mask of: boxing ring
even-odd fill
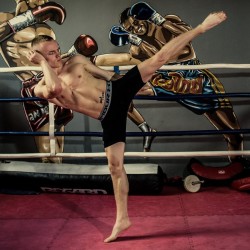
[[[91,159],[102,158],[106,158],[105,152],[81,153],[75,153],[69,152],[57,153],[55,144],[56,136],[79,136],[102,137],[102,132],[86,132],[82,131],[68,132],[55,132],[54,111],[54,105],[49,102],[49,132],[43,132],[6,131],[0,131],[0,136],[49,136],[50,140],[50,153],[11,153],[6,154],[0,153],[0,159],[3,159],[0,170],[0,177],[3,173],[6,180],[5,172],[11,173],[15,172],[15,176],[19,175],[23,175],[23,172],[28,172],[29,177],[34,178],[34,168],[39,169],[39,175],[44,174],[67,174],[64,170],[64,165],[68,170],[70,167],[70,182],[66,182],[66,192],[70,192],[71,188],[67,188],[76,180],[73,173],[76,169],[78,179],[81,176],[88,176],[83,181],[89,183],[93,176],[100,178],[100,175],[108,175],[108,169],[104,170],[104,166],[94,167],[90,165],[84,165],[85,171],[73,164],[51,164],[16,162],[8,164],[4,163],[4,160],[17,159],[51,157],[74,158],[87,158]],[[147,193],[159,193],[163,187],[164,177],[162,171],[157,164],[124,164],[130,178],[132,178],[132,185],[130,179],[130,185],[135,186],[135,190],[139,190],[134,183],[141,183]],[[125,152],[125,158],[139,159],[163,158],[181,158],[204,157],[218,157],[239,156],[239,151],[227,151],[191,151],[169,152]],[[250,134],[250,129],[226,130],[215,130],[169,131],[145,132],[127,132],[127,137],[131,137],[154,136],[158,137],[177,136],[196,136],[205,135],[228,134]],[[250,69],[250,64],[205,64],[201,65],[175,65],[163,66],[161,70],[179,70],[212,69],[220,68],[227,69]],[[205,95],[189,95],[187,94],[183,95],[179,94],[174,96],[161,97],[139,96],[134,99],[145,100],[170,101],[188,97],[197,98],[203,98]],[[237,98],[250,98],[250,93],[226,93],[224,94],[206,94],[206,98],[230,97]],[[88,189],[84,191],[79,191],[82,188],[78,188],[79,193],[112,193],[112,187],[109,182],[107,189],[102,187],[98,188],[90,184]],[[0,68],[0,73],[10,73],[27,70],[36,71],[41,71],[41,67],[14,67],[10,68]],[[39,98],[1,98],[0,102],[20,102],[40,100]],[[118,73],[129,70],[132,66],[116,66],[114,67],[100,67],[106,70],[114,71]],[[245,150],[240,151],[240,156],[250,156],[250,150]],[[147,189],[145,186],[146,174],[152,182]],[[44,186],[40,189],[54,192],[53,188]],[[21,166],[24,170],[16,175],[17,169]],[[57,191],[64,192],[61,188],[57,188]],[[137,178],[139,173],[144,178]]]

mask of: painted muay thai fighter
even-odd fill
[[[59,24],[63,23],[66,16],[66,12],[62,6],[54,2],[50,2],[47,0],[16,0],[16,8],[15,13],[5,12],[0,13],[0,53],[5,61],[10,67],[25,66],[32,66],[31,62],[27,59],[26,55],[30,48],[31,42],[37,35],[47,35],[55,39],[55,34],[51,27],[45,22],[49,20],[54,21]],[[34,101],[24,102],[24,108],[27,119],[32,130],[41,132],[48,132],[49,128],[48,106],[48,102],[44,100],[45,101]],[[22,81],[21,97],[32,97],[32,92],[37,82],[41,80],[42,74],[30,71],[25,71],[21,72],[16,72],[16,76]],[[81,35],[76,40],[69,53],[64,54],[63,57],[68,56],[77,52],[89,56],[93,55],[97,50],[97,44],[91,37]],[[55,105],[55,120],[56,130],[63,132],[65,126],[73,117],[73,111]],[[50,152],[49,136],[35,136],[35,142],[40,153],[46,153]],[[56,142],[56,152],[63,152],[64,142],[64,136],[58,136]],[[44,157],[41,161],[46,162],[61,163],[61,157]]]
[[[184,22],[177,15],[168,15],[163,17],[145,2],[140,2],[135,4],[130,8],[125,9],[121,14],[120,19],[121,26],[113,26],[110,33],[110,38],[112,43],[117,46],[121,46],[129,43],[131,44],[129,53],[131,55],[123,58],[124,61],[130,62],[132,57],[134,60],[143,61],[153,56],[158,51],[168,42],[179,35],[192,29],[191,26]],[[141,90],[138,94],[143,95],[151,95],[162,96],[180,94],[217,94],[226,93],[222,84],[209,70],[180,70],[174,71],[158,70],[152,78],[149,85]],[[211,123],[218,129],[224,130],[233,129],[241,129],[231,103],[227,98],[189,98],[184,99],[179,99],[178,102],[190,110],[199,115],[204,114]],[[168,64],[193,65],[201,64],[196,56],[193,46],[189,42],[175,58],[172,58]],[[228,150],[243,150],[243,136],[240,134],[223,134],[228,146]]]

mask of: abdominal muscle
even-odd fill
[[[56,98],[49,100],[59,106],[70,109],[74,111],[82,113],[96,119],[98,118],[103,108],[104,102],[101,102],[100,99],[106,91],[106,81],[104,80],[94,78],[93,76],[84,69],[84,65],[76,64],[66,68],[59,76],[63,81],[63,89],[61,94]]]

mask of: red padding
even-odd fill
[[[230,179],[243,171],[244,167],[242,163],[240,162],[233,162],[226,166],[222,167],[216,167],[206,166],[202,165],[199,161],[194,161],[190,166],[191,170],[197,175],[204,178],[214,180],[226,180]]]
[[[242,179],[235,180],[231,183],[231,187],[237,190],[241,191],[245,191],[250,190],[250,177],[246,177],[244,178],[240,178]]]

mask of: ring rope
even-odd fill
[[[196,130],[180,131],[168,131],[146,132],[126,132],[126,136],[129,137],[152,136],[187,136],[189,135],[194,136],[207,135],[228,134],[250,134],[250,129],[234,129],[230,130]],[[30,131],[26,132],[20,131],[0,131],[0,136],[6,135],[13,136],[49,136],[53,138],[55,136],[85,136],[100,137],[104,136],[102,132],[85,132],[75,131],[57,132],[53,132],[52,136],[49,132],[38,132]]]
[[[250,64],[234,64],[221,63],[217,64],[210,64],[190,65],[165,65],[160,68],[160,69],[165,70],[186,70],[199,69],[218,68],[225,68],[244,69],[248,69],[250,68]],[[27,66],[23,67],[13,67],[9,68],[5,67],[0,68],[0,73],[5,73],[23,71],[28,71],[26,70],[35,71],[42,71],[42,67],[32,66]],[[101,66],[99,67],[106,70],[115,71],[120,71],[118,70],[125,71],[130,69],[135,66],[133,65],[127,65],[123,66]]]
[[[239,92],[237,93],[233,93],[215,94],[177,94],[165,96],[146,96],[138,95],[134,97],[134,99],[143,100],[150,100],[165,101],[169,101],[183,99],[201,99],[205,97],[206,98],[217,98],[232,97],[234,98],[250,97],[250,93],[247,93]]]
[[[0,98],[0,102],[18,102],[33,101],[39,101],[43,100],[43,101],[45,100],[37,97],[27,97],[21,98],[23,97],[19,98],[21,97],[17,98]]]
[[[244,69],[248,69],[250,68],[250,64],[230,64],[222,63],[220,64],[209,64],[191,65],[165,65],[160,68],[162,70],[190,70],[199,69],[218,68],[225,68]],[[125,71],[129,70],[134,66],[130,66],[129,65],[125,66],[118,66],[118,68],[107,66],[101,66],[99,67],[106,70],[121,71]]]
[[[250,154],[250,150],[244,150],[242,151],[198,151],[170,152],[126,152],[125,151],[124,156],[128,158],[140,157],[145,158],[174,158],[178,157],[178,158],[201,157],[213,157],[236,156],[249,156]],[[31,158],[52,157],[50,156],[73,158],[106,158],[106,153],[102,152],[98,153],[57,153],[53,155],[49,153],[32,153],[10,154],[0,154],[0,159],[4,159],[25,158]]]
[[[214,94],[179,94],[164,96],[158,96],[138,95],[134,97],[134,99],[139,100],[147,100],[166,101],[175,101],[181,99],[201,99],[205,97],[208,98],[222,98],[226,97],[241,98],[249,98],[250,96],[250,92],[239,92],[238,93],[234,93]],[[36,101],[44,101],[44,99],[36,97],[16,97],[12,98],[0,98],[0,102],[17,102]]]
[[[240,92],[236,93],[232,93],[216,94],[178,94],[166,96],[145,96],[139,95],[134,97],[134,99],[141,100],[149,100],[168,101],[182,99],[186,99],[190,98],[194,99],[206,98],[221,98],[228,97],[239,98],[246,97],[244,98],[250,97],[250,93]],[[0,102],[16,102],[35,101],[43,101],[45,100],[40,98],[34,97],[26,97],[24,98],[0,98]]]

